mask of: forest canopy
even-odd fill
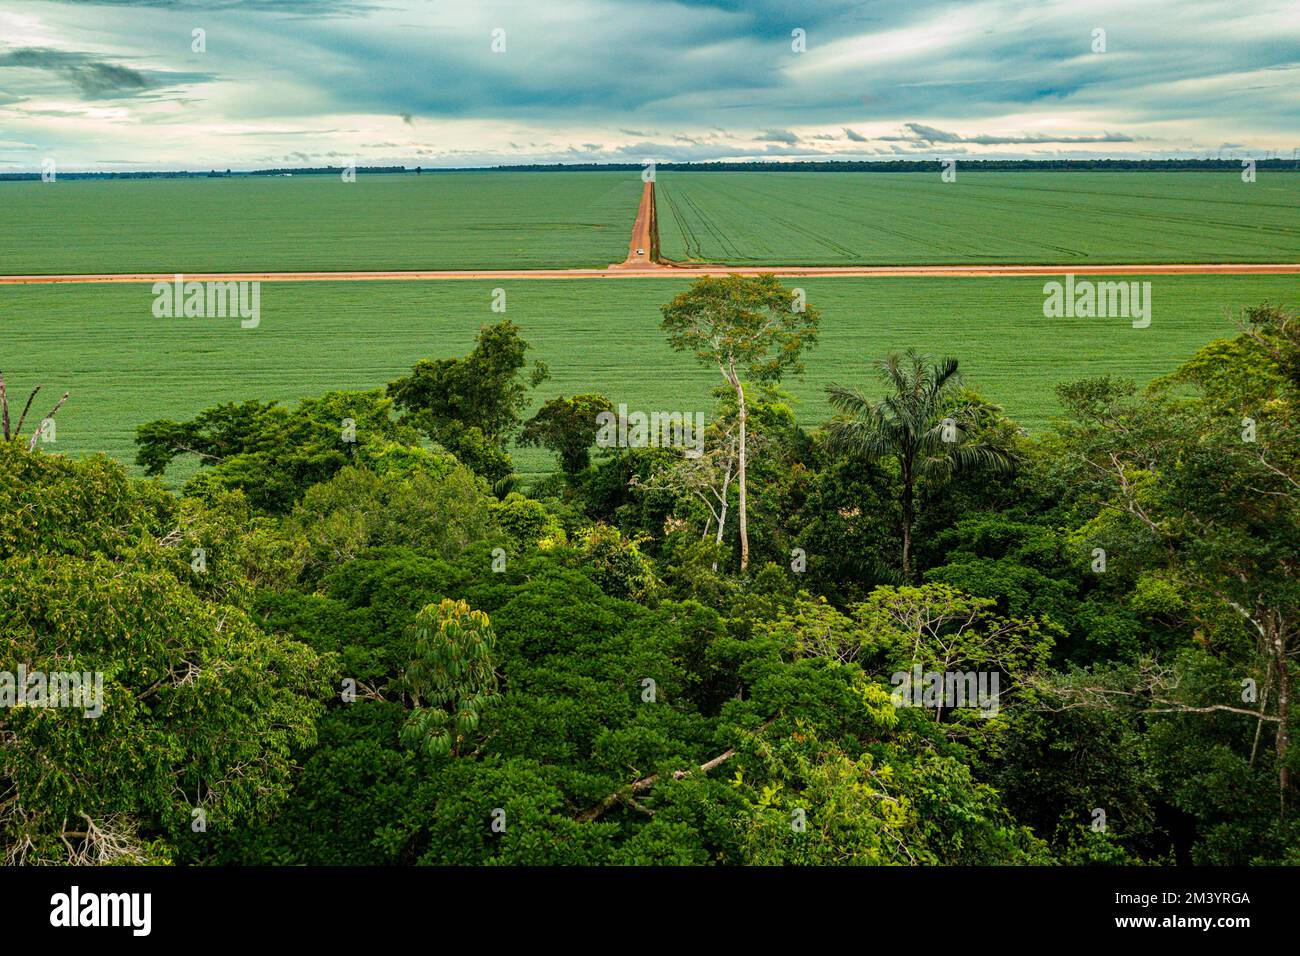
[[[11,677],[0,691],[17,699],[0,711],[0,845],[7,863],[286,864],[1300,864],[1294,691],[1300,647],[1300,321],[1269,305],[1245,310],[1238,336],[1210,343],[1174,372],[1146,386],[1109,378],[1060,383],[1061,418],[1031,436],[963,374],[960,355],[863,354],[855,378],[832,387],[833,419],[805,427],[780,381],[817,361],[815,308],[797,309],[773,277],[703,281],[664,307],[664,335],[682,356],[723,372],[700,444],[597,445],[597,417],[616,407],[605,395],[550,392],[521,330],[508,321],[484,328],[469,355],[420,361],[404,377],[360,391],[215,405],[187,420],[140,423],[137,478],[103,455],[75,460],[34,448],[6,426],[0,456],[0,657],[25,673],[98,675],[102,713],[43,705]],[[528,484],[515,473],[511,450],[522,442],[555,454],[554,472]],[[181,484],[168,477],[183,457],[198,465]]]

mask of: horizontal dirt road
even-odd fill
[[[326,282],[331,281],[397,281],[656,278],[685,279],[707,276],[771,274],[788,278],[841,277],[1047,277],[1073,274],[1077,276],[1268,275],[1300,274],[1300,263],[1280,264],[1152,264],[1088,265],[1075,263],[1055,265],[898,266],[805,267],[789,266],[691,266],[656,264],[637,266],[622,264],[609,268],[510,270],[291,272],[223,272],[183,274],[184,281]],[[175,281],[173,273],[127,273],[113,274],[0,275],[0,285],[76,283],[147,283]]]
[[[792,266],[726,266],[661,261],[658,254],[656,186],[652,180],[644,183],[633,226],[626,260],[603,268],[473,270],[237,272],[188,273],[182,277],[187,281],[242,281],[275,282],[488,280],[527,279],[658,278],[690,279],[705,276],[746,275],[772,275],[788,278],[839,277],[993,277],[1022,276],[1045,277],[1069,274],[1095,276],[1146,275],[1201,275],[1300,274],[1300,263],[1190,264],[1038,265]],[[74,283],[148,283],[176,281],[175,273],[0,275],[0,285]]]

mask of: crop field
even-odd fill
[[[963,172],[959,161],[955,182],[944,183],[936,173],[660,172],[656,181],[661,252],[669,260],[758,265],[1085,264],[1197,262],[1295,262],[1300,260],[1300,172],[1260,172],[1256,183],[1243,183],[1237,172]]]
[[[494,285],[507,288],[508,313],[553,375],[534,395],[537,402],[559,394],[598,390],[636,410],[707,411],[719,374],[668,348],[659,327],[658,307],[688,284],[675,278],[611,281],[263,283],[260,326],[242,330],[237,319],[155,319],[148,285],[65,285],[13,286],[0,289],[0,325],[10,358],[4,369],[12,397],[40,382],[46,386],[31,413],[42,416],[65,389],[73,393],[57,418],[57,450],[78,454],[101,450],[130,463],[135,425],[161,416],[180,420],[216,402],[256,398],[289,401],[331,389],[380,387],[422,358],[465,354],[481,326],[502,318],[490,310]],[[1295,277],[1193,277],[1151,279],[1152,323],[1136,330],[1128,319],[1044,318],[1042,278],[817,278],[798,282],[823,315],[821,341],[808,356],[804,379],[786,382],[801,420],[812,426],[830,414],[822,389],[831,382],[876,386],[868,362],[907,345],[960,359],[969,381],[1031,429],[1042,428],[1056,409],[1052,388],[1055,382],[1108,372],[1144,381],[1170,370],[1213,338],[1234,334],[1233,318],[1241,306],[1265,302],[1296,306]],[[515,459],[522,473],[536,474],[555,467],[548,452],[521,450]]]
[[[345,184],[338,175],[204,179],[25,182],[0,182],[0,274],[427,269],[601,267],[624,258],[642,184],[637,172],[364,174]]]

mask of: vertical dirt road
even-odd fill
[[[634,223],[627,257],[624,262],[611,265],[610,269],[652,269],[658,267],[658,237],[655,186],[654,181],[644,182],[642,195]]]
[[[186,281],[328,281],[618,278],[747,275],[771,274],[782,277],[902,277],[941,276],[950,277],[1061,276],[1067,274],[1102,276],[1125,275],[1207,275],[1300,274],[1300,263],[1185,263],[1089,265],[1081,262],[1051,265],[779,266],[737,266],[675,263],[660,260],[655,183],[645,182],[625,260],[604,268],[536,269],[428,270],[401,271],[387,270],[328,272],[221,272],[184,275]],[[0,275],[0,285],[24,284],[139,282],[172,282],[177,278],[171,273]]]

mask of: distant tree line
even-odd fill
[[[1067,171],[1195,171],[1240,170],[1241,158],[1191,159],[979,160],[957,156],[963,172],[1056,170]],[[656,162],[656,171],[730,172],[934,172],[939,166],[944,151],[936,149],[936,158],[932,160],[846,161],[773,161],[685,163]],[[566,171],[570,172],[595,171],[640,170],[643,164],[564,164],[560,163],[492,167],[492,171]],[[1300,162],[1293,159],[1255,159],[1257,169],[1290,170],[1300,168]]]
[[[1215,171],[1240,170],[1242,157],[1198,159],[977,160],[957,157],[964,172],[1033,171]],[[729,172],[933,172],[941,160],[938,155],[934,160],[833,161],[657,162],[656,169],[662,171]],[[397,166],[355,167],[359,174],[375,174],[485,172],[587,172],[641,171],[643,163],[558,163],[554,164],[526,164],[479,167],[430,168]],[[58,172],[59,179],[152,179],[298,175],[339,175],[343,167],[276,168],[247,171],[207,171]],[[1266,170],[1300,170],[1300,160],[1279,158],[1267,159],[1255,158],[1256,168]],[[0,173],[0,181],[39,180],[40,172]]]

